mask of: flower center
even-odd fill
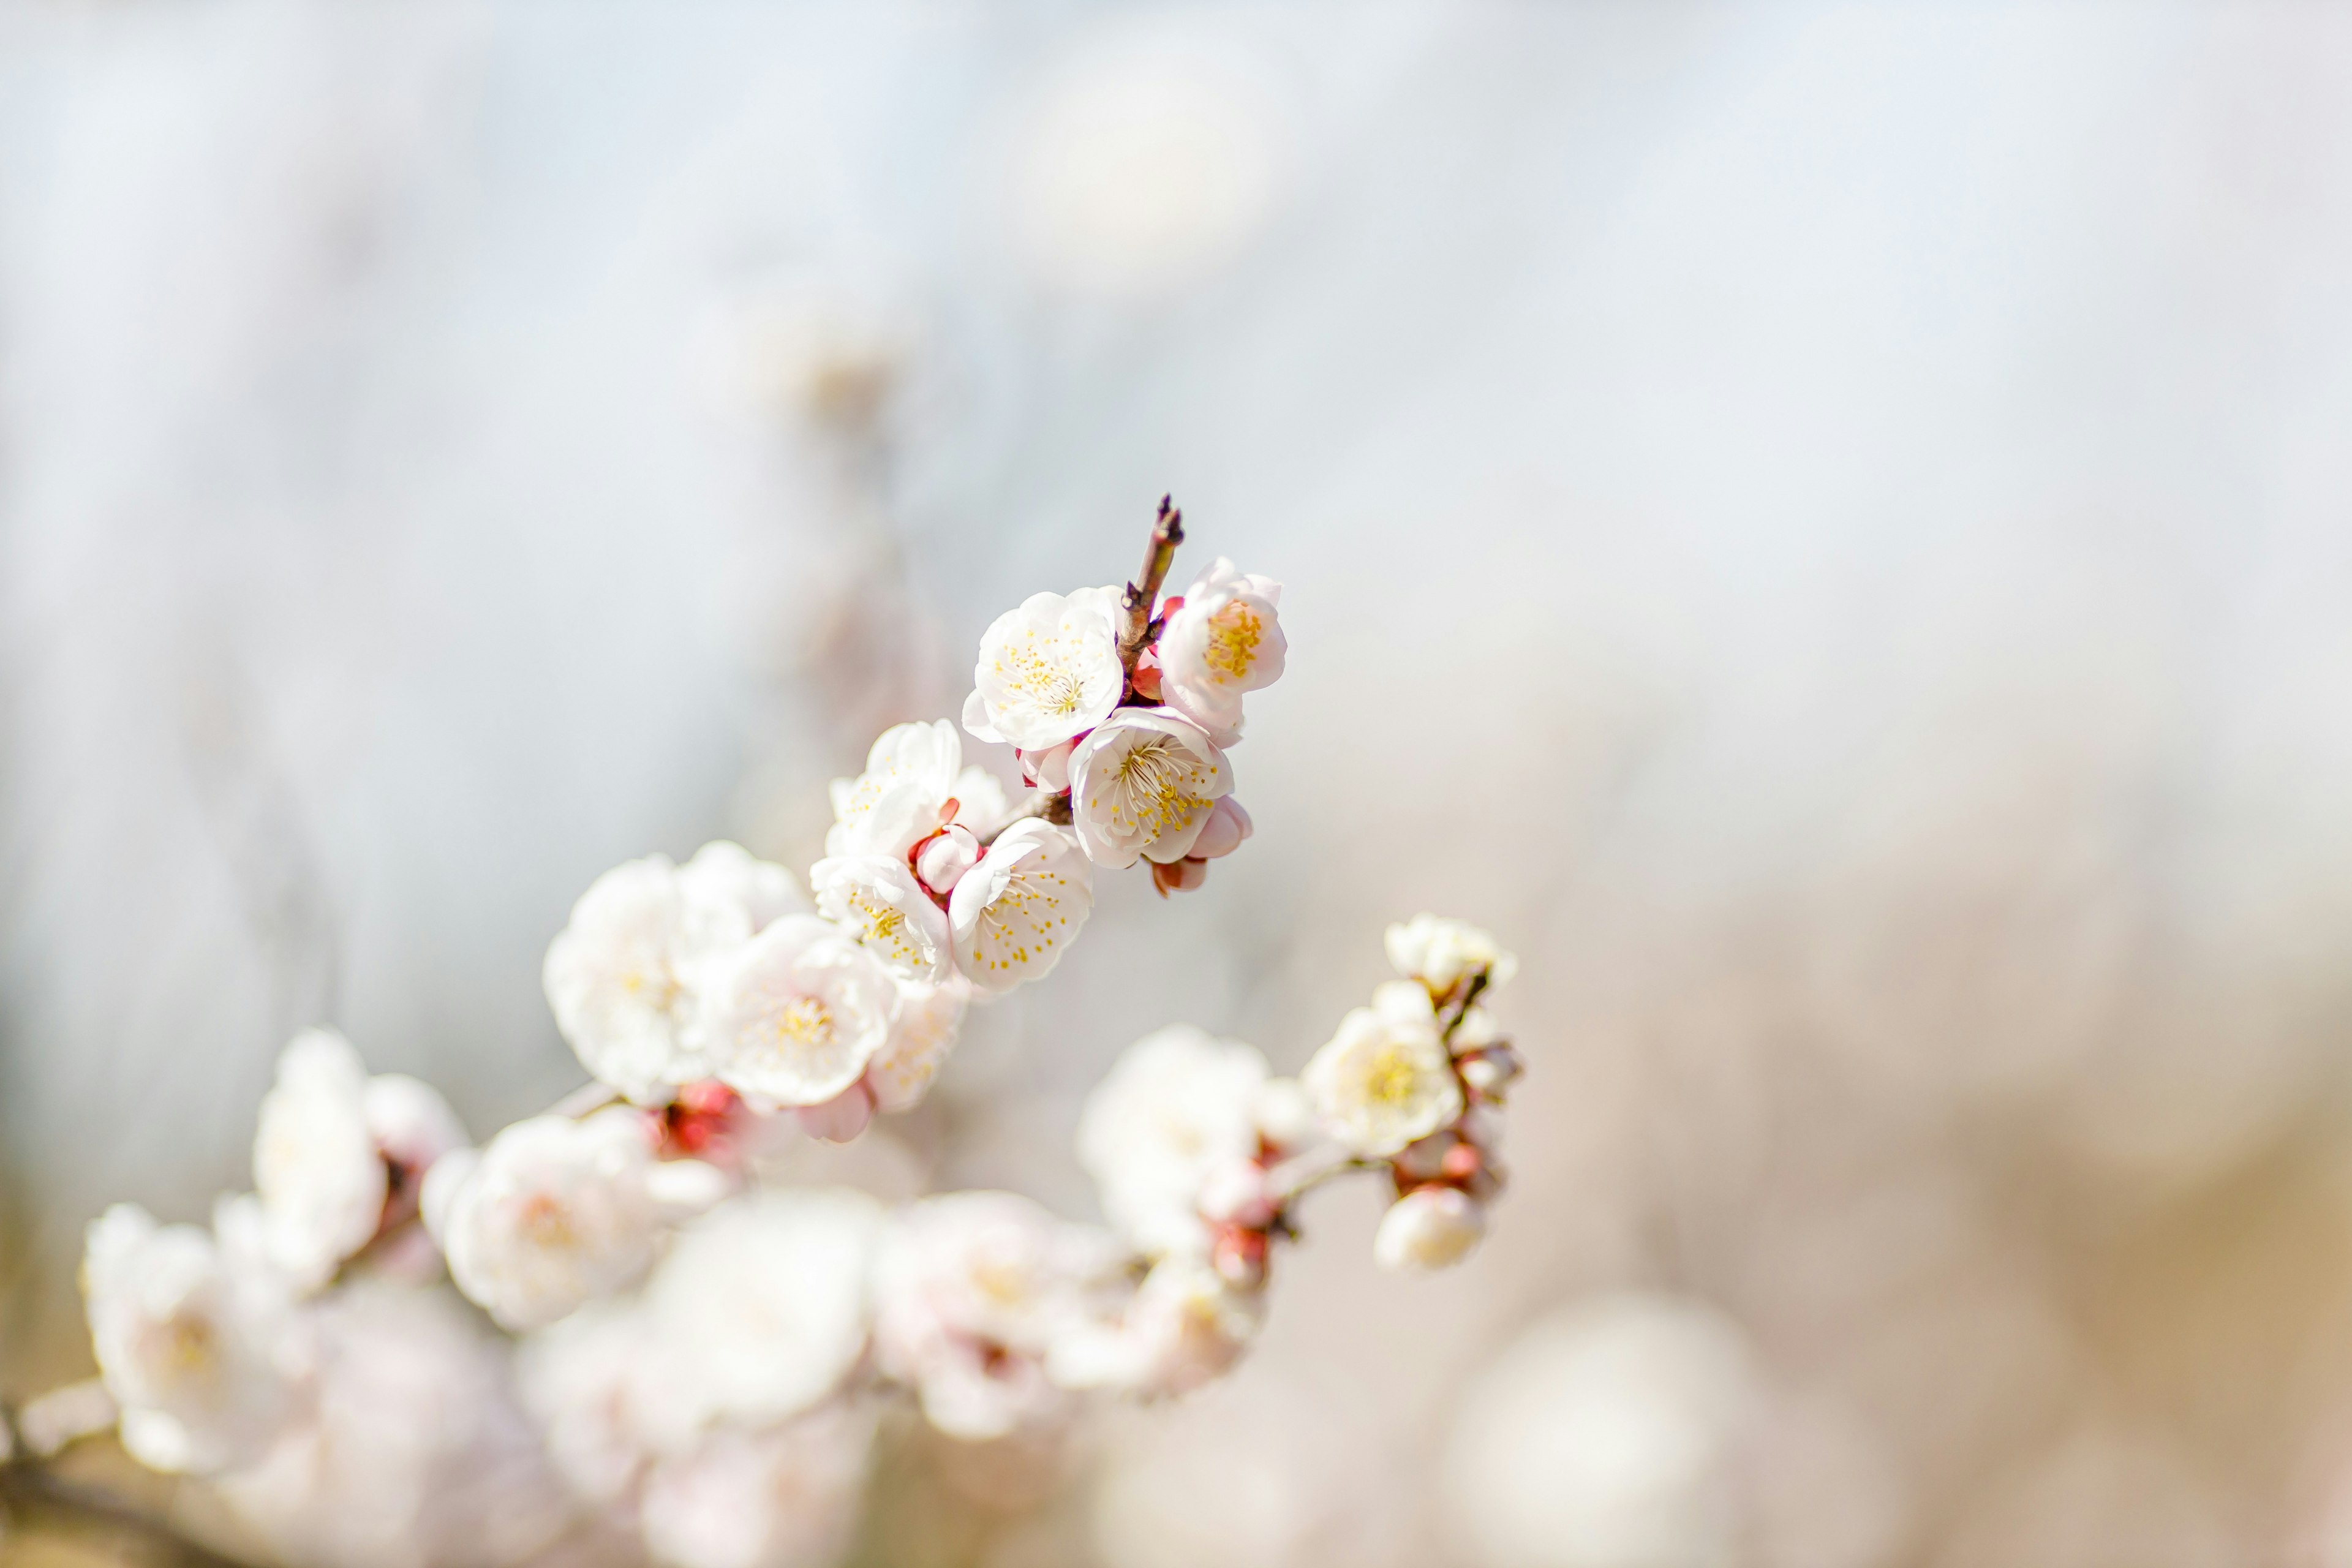
[[[818,1047],[829,1042],[833,1028],[833,1020],[829,1010],[821,1000],[803,996],[795,998],[778,1010],[773,1016],[771,1031],[772,1042],[779,1046],[789,1044],[803,1047]]]
[[[1232,681],[1245,678],[1254,663],[1264,634],[1260,616],[1248,605],[1236,599],[1219,609],[1210,617],[1204,659],[1211,668]]]
[[[1379,1051],[1368,1065],[1363,1079],[1364,1092],[1369,1102],[1390,1109],[1400,1109],[1409,1104],[1413,1097],[1420,1075],[1415,1064],[1402,1047],[1391,1045]]]
[[[195,1374],[208,1370],[215,1361],[217,1350],[216,1336],[213,1324],[203,1317],[181,1317],[172,1321],[166,1331],[165,1343],[167,1358],[175,1370],[184,1374]]]
[[[1200,770],[1192,754],[1171,738],[1156,737],[1129,748],[1114,769],[1115,793],[1113,821],[1155,839],[1186,825],[1204,804],[1192,790]]]
[[[1080,681],[1069,668],[1027,640],[1007,651],[1011,683],[1044,712],[1055,717],[1067,717],[1076,714],[1084,704],[1084,693]]]
[[[535,1247],[552,1249],[567,1248],[574,1243],[576,1237],[571,1215],[563,1204],[552,1194],[540,1192],[526,1200],[520,1210],[517,1227],[521,1236]]]

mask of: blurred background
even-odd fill
[[[980,629],[1026,594],[1123,578],[1163,490],[1187,512],[1181,581],[1216,553],[1283,580],[1292,658],[1234,758],[1257,838],[1181,900],[1107,878],[1091,931],[1051,980],[982,1014],[887,1181],[1010,1186],[1089,1213],[1069,1139],[1081,1098],[1123,1046],[1176,1019],[1252,1040],[1293,1071],[1382,974],[1381,927],[1427,908],[1489,925],[1524,961],[1498,1009],[1533,1063],[1513,1110],[1514,1191],[1470,1266],[1427,1282],[1375,1274],[1370,1193],[1320,1197],[1254,1360],[1202,1398],[1113,1421],[1064,1478],[1028,1491],[933,1467],[885,1487],[866,1557],[906,1565],[1580,1568],[2352,1564],[2352,13],[2322,5],[772,5],[551,0],[4,0],[0,67],[0,1390],[17,1396],[89,1370],[73,1274],[82,1226],[117,1197],[189,1219],[246,1177],[255,1105],[291,1031],[334,1021],[377,1068],[429,1076],[483,1135],[580,1080],[539,993],[540,954],[598,870],[723,835],[804,868],[827,820],[824,788],[887,722],[957,711]]]

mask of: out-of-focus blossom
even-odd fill
[[[1082,1320],[1087,1298],[1119,1263],[1123,1252],[1102,1232],[1060,1220],[1029,1199],[1002,1192],[963,1192],[923,1199],[900,1212],[886,1235],[877,1262],[875,1344],[880,1370],[914,1389],[929,1423],[953,1437],[988,1440],[1053,1423],[1064,1414],[1067,1396],[1046,1377],[1045,1360],[1057,1336]]]
[[[261,1102],[253,1155],[254,1183],[265,1216],[265,1241],[270,1259],[299,1288],[315,1289],[374,1237],[385,1208],[391,1181],[366,1116],[368,1077],[357,1052],[336,1032],[317,1028],[297,1036],[279,1057],[275,1082]]]
[[[631,1297],[593,1301],[522,1341],[517,1353],[518,1385],[526,1407],[537,1422],[555,1469],[579,1496],[601,1505],[614,1507],[630,1496],[649,1458],[647,1423],[640,1412],[661,1393],[648,1372],[654,1352],[649,1313]]]
[[[908,980],[930,982],[940,980],[952,962],[948,916],[916,879],[904,858],[862,855],[828,858],[811,869],[811,884],[820,913],[883,962],[896,974]]]
[[[1389,926],[1385,937],[1386,952],[1392,966],[1402,974],[1421,981],[1434,995],[1444,996],[1473,970],[1486,969],[1491,988],[1507,984],[1517,972],[1517,957],[1501,949],[1489,933],[1466,922],[1423,912],[1406,922]]]
[[[1397,981],[1377,987],[1372,1006],[1354,1008],[1343,1018],[1335,1037],[1318,1051],[1300,1078],[1329,1134],[1353,1153],[1383,1159],[1450,1123],[1461,1113],[1464,1100],[1426,990],[1417,984]]]
[[[656,1162],[654,1131],[643,1112],[614,1107],[578,1121],[548,1114],[505,1127],[484,1150],[450,1154],[436,1164],[424,1189],[425,1219],[460,1289],[509,1329],[527,1330],[553,1321],[589,1300],[631,1284],[651,1264],[663,1226],[715,1203],[729,1184],[719,1170],[697,1161]]]
[[[1184,859],[1199,838],[1217,801],[1233,790],[1230,763],[1200,726],[1170,709],[1122,709],[1093,729],[1076,747],[1071,758],[1071,808],[1080,840],[1089,859],[1115,868],[1131,867],[1139,857],[1164,864]]]
[[[1383,1268],[1398,1272],[1431,1272],[1449,1267],[1465,1258],[1484,1237],[1487,1224],[1485,1206],[1454,1186],[1433,1185],[1418,1188],[1397,1200],[1383,1215],[1373,1240],[1375,1259]]]
[[[755,1194],[720,1207],[681,1233],[646,1291],[658,1394],[643,1402],[640,1419],[654,1445],[667,1454],[685,1454],[706,1431],[722,1426],[760,1426],[798,1415],[832,1394],[862,1355],[868,1334],[868,1278],[882,1212],[873,1199],[845,1189],[793,1189]]]
[[[1269,685],[1283,673],[1287,644],[1278,620],[1281,584],[1266,577],[1239,573],[1227,558],[1219,557],[1202,572],[1165,622],[1157,647],[1161,675],[1162,700],[1208,732],[1219,746],[1230,746],[1241,738],[1244,694]]]
[[[823,1105],[855,1084],[888,1040],[899,1009],[898,988],[881,962],[832,923],[815,916],[791,916],[774,922],[740,951],[711,985],[704,1031],[714,1075],[755,1105],[771,1107]]]
[[[445,1291],[363,1281],[320,1299],[308,1314],[316,1349],[315,1391],[300,1416],[261,1462],[219,1479],[214,1489],[242,1523],[259,1536],[278,1561],[349,1568],[501,1568],[544,1550],[573,1524],[572,1504],[547,1465],[538,1436],[515,1400],[506,1347]]]
[[[560,1030],[592,1075],[641,1103],[660,1103],[679,1085],[713,1076],[699,1037],[705,991],[718,970],[747,942],[782,915],[808,910],[807,900],[784,868],[756,860],[738,846],[721,841],[707,845],[682,868],[658,855],[624,864],[598,878],[576,903],[565,929],[549,948],[543,970],[545,990]]]
[[[1026,752],[1045,750],[1081,734],[1108,719],[1124,694],[1126,679],[1118,648],[1120,589],[1082,588],[1068,595],[1037,593],[994,620],[982,638],[971,692],[962,714],[964,728],[978,739],[1006,743]]]
[[[1456,1528],[1481,1568],[1649,1568],[1655,1564],[1710,1564],[1735,1561],[1738,1528],[1738,1460],[1755,1398],[1744,1341],[1734,1324],[1706,1307],[1666,1299],[1626,1295],[1571,1309],[1538,1322],[1478,1376],[1457,1413],[1443,1470]]]
[[[247,1257],[192,1225],[162,1226],[135,1204],[111,1207],[89,1227],[82,1273],[88,1319],[101,1377],[121,1412],[120,1429],[124,1446],[142,1463],[157,1470],[202,1474],[250,1461],[274,1441],[296,1403],[297,1381],[305,1371],[305,1351],[277,1280],[257,1257]]]
[[[972,990],[961,975],[952,973],[938,984],[901,983],[898,1020],[888,1043],[869,1064],[865,1082],[879,1110],[889,1113],[908,1110],[921,1100],[956,1043]]]
[[[978,990],[998,994],[1049,973],[1092,911],[1091,868],[1069,831],[1030,817],[1008,827],[989,848],[987,855],[959,881],[949,905],[959,968]]]
[[[368,1076],[354,1048],[332,1029],[313,1029],[298,1036],[280,1056],[276,1083],[261,1102],[252,1165],[262,1217],[262,1245],[272,1265],[299,1289],[323,1286],[343,1262],[368,1246],[387,1225],[414,1215],[415,1194],[425,1173],[440,1155],[464,1143],[464,1131],[439,1093],[417,1079],[400,1075]]]
[[[854,1538],[866,1481],[875,1420],[871,1408],[836,1401],[786,1425],[753,1431],[713,1432],[689,1452],[656,1464],[646,1482],[639,1508],[646,1548],[656,1562],[672,1568],[828,1568],[845,1554]]]
[[[1218,1040],[1194,1026],[1181,1024],[1160,1030],[1129,1047],[1087,1098],[1076,1136],[1079,1161],[1097,1184],[1105,1215],[1138,1248],[1149,1254],[1206,1249],[1208,1233],[1200,1209],[1203,1184],[1218,1168],[1249,1161],[1259,1149],[1258,1110],[1268,1079],[1266,1062],[1257,1049],[1240,1042]]]
[[[865,771],[857,778],[835,780],[831,787],[835,821],[825,837],[828,857],[872,855],[902,861],[917,843],[950,819],[982,834],[1002,820],[1007,807],[1002,784],[982,768],[962,766],[961,742],[950,720],[899,724],[881,733],[870,749]]]
[[[1093,1325],[1066,1332],[1055,1342],[1047,1369],[1055,1381],[1072,1388],[1108,1388],[1146,1398],[1187,1393],[1222,1375],[1241,1357],[1262,1323],[1263,1292],[1237,1288],[1205,1261],[1181,1252],[1160,1258],[1116,1313]]]

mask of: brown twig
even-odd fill
[[[1491,972],[1482,966],[1469,979],[1457,997],[1440,1014],[1441,1039],[1450,1046],[1454,1033],[1480,994],[1488,985]]]
[[[1183,540],[1181,510],[1173,507],[1171,496],[1163,496],[1147,543],[1147,551],[1140,577],[1128,584],[1122,601],[1123,622],[1118,644],[1121,663],[1130,680],[1149,636],[1152,611],[1176,551]]]
[[[99,1488],[62,1478],[40,1464],[22,1461],[0,1467],[0,1502],[16,1520],[37,1528],[45,1526],[73,1533],[90,1531],[139,1540],[160,1560],[187,1568],[247,1568],[247,1564],[185,1534],[169,1520],[129,1503]]]
[[[1020,805],[1000,823],[987,833],[979,837],[979,842],[984,847],[992,846],[1003,834],[1017,823],[1034,817],[1042,817],[1051,823],[1066,826],[1073,819],[1067,794],[1043,790],[1032,790]]]

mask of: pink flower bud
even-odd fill
[[[1069,788],[1069,761],[1077,741],[1074,738],[1041,751],[1015,751],[1025,778],[1035,787],[1055,794]]]
[[[794,1114],[803,1131],[813,1137],[827,1142],[845,1143],[856,1139],[867,1127],[876,1110],[875,1100],[862,1079],[836,1098],[821,1105],[799,1108]]]
[[[1263,1228],[1272,1223],[1278,1208],[1269,1189],[1266,1170],[1254,1161],[1237,1159],[1214,1168],[1202,1181],[1199,1199],[1200,1213],[1213,1221],[1227,1222],[1252,1228]]]
[[[1466,1256],[1484,1236],[1487,1220],[1482,1204],[1450,1187],[1426,1187],[1408,1194],[1392,1205],[1378,1227],[1374,1246],[1375,1259],[1385,1269],[1401,1272],[1426,1272],[1450,1266]]]
[[[951,825],[929,840],[918,853],[914,867],[917,876],[934,894],[943,895],[950,893],[964,874],[980,859],[982,851],[975,835],[965,826]]]
[[[1254,825],[1248,814],[1235,798],[1229,795],[1216,801],[1191,850],[1192,858],[1212,860],[1228,855],[1254,834]]]

